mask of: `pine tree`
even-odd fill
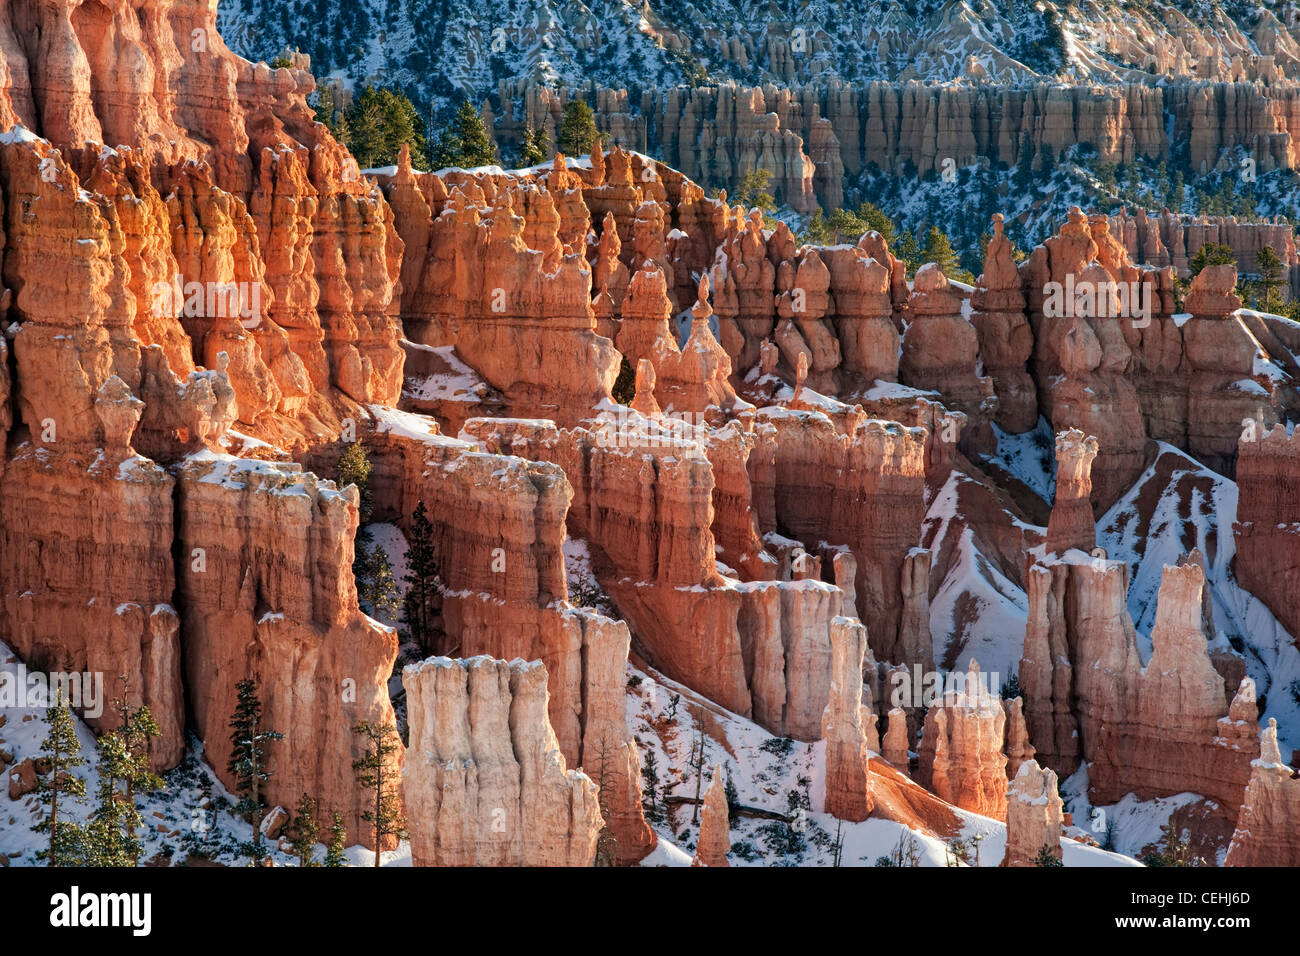
[[[641,773],[643,789],[643,801],[646,818],[651,822],[658,822],[663,818],[658,805],[658,791],[659,779],[657,761],[654,751],[650,750],[646,754],[642,764]]]
[[[327,84],[319,87],[316,94],[315,119],[324,124],[339,143],[347,144],[351,134],[345,111],[340,107],[334,86]]]
[[[350,484],[358,487],[359,497],[359,527],[369,523],[372,511],[372,498],[368,483],[373,468],[361,442],[349,442],[340,456],[335,469],[335,482],[340,489]]]
[[[894,226],[892,220],[879,208],[870,202],[864,201],[857,210],[857,217],[868,225],[870,230],[876,231],[885,239],[886,243],[892,245],[894,240]]]
[[[382,837],[392,835],[402,838],[405,834],[405,824],[391,778],[391,756],[399,750],[397,731],[391,724],[380,725],[364,721],[356,724],[355,732],[363,737],[365,744],[364,756],[353,763],[359,785],[374,793],[373,807],[362,814],[362,819],[374,825],[375,847],[375,868],[380,866]]]
[[[368,168],[396,164],[402,144],[409,145],[412,164],[420,169],[428,165],[425,149],[427,134],[422,119],[409,99],[404,93],[386,88],[367,86],[356,97],[346,113],[349,135],[346,143],[361,168]]]
[[[1145,854],[1142,859],[1143,864],[1150,867],[1195,867],[1205,865],[1205,860],[1193,853],[1190,837],[1186,836],[1172,823],[1160,827],[1162,836],[1158,844],[1158,851]]]
[[[1179,212],[1184,204],[1185,198],[1185,187],[1183,174],[1181,170],[1176,170],[1172,177],[1170,193],[1168,194],[1167,205],[1175,212]]]
[[[1038,852],[1034,861],[1034,865],[1040,867],[1059,867],[1063,866],[1062,861],[1055,856],[1050,845],[1044,845]]]
[[[747,210],[757,208],[764,216],[765,224],[770,215],[776,212],[776,203],[772,194],[768,191],[771,178],[771,171],[764,168],[756,168],[743,176],[736,190],[735,195],[737,203]]]
[[[97,742],[99,757],[96,808],[82,834],[81,857],[83,865],[105,867],[129,867],[136,865],[143,845],[135,835],[135,830],[143,825],[143,819],[133,802],[129,802],[117,785],[117,781],[129,779],[135,772],[134,761],[124,738],[116,731],[103,734]]]
[[[344,853],[346,846],[346,831],[341,814],[336,809],[332,813],[333,822],[329,830],[330,838],[324,863],[325,867],[344,867]]]
[[[1219,243],[1204,243],[1189,260],[1189,277],[1195,277],[1205,267],[1215,265],[1236,265],[1236,257],[1229,246]]]
[[[412,515],[406,559],[408,571],[403,577],[407,587],[404,604],[405,618],[412,638],[427,650],[431,650],[435,634],[435,622],[437,615],[437,599],[442,590],[439,566],[433,540],[433,529],[424,502],[420,500]]]
[[[1261,304],[1265,311],[1276,313],[1283,301],[1282,289],[1286,284],[1286,280],[1282,278],[1282,261],[1272,246],[1264,245],[1257,253],[1255,259],[1260,278],[1258,284],[1263,293]]]
[[[598,804],[603,823],[602,827],[598,835],[594,866],[599,867],[611,867],[615,865],[615,851],[618,843],[609,825],[611,814],[607,796],[613,781],[613,774],[609,766],[609,749],[607,739],[602,736],[597,749],[596,760],[596,783],[598,790]]]
[[[730,764],[726,764],[726,776],[724,784],[724,792],[727,804],[729,820],[735,820],[737,815],[736,811],[741,807],[738,790],[730,773]]]
[[[401,603],[395,578],[387,552],[378,544],[371,545],[368,532],[363,532],[356,546],[357,554],[354,567],[359,599],[372,615],[381,619],[394,620],[401,611]]]
[[[798,236],[800,243],[808,245],[827,245],[832,244],[831,237],[831,230],[824,213],[820,207],[815,209]]]
[[[292,841],[293,851],[298,858],[300,867],[315,867],[320,865],[313,860],[314,849],[319,837],[319,825],[316,818],[318,807],[315,799],[304,793],[300,798],[296,807],[293,822],[294,837]]]
[[[893,254],[904,263],[908,278],[913,277],[916,269],[921,263],[921,248],[914,234],[909,230],[903,230],[896,249],[893,250]]]
[[[150,742],[162,734],[147,704],[134,711],[129,706],[129,677],[123,674],[119,679],[122,685],[121,695],[113,702],[118,712],[121,724],[117,732],[122,739],[126,752],[122,779],[124,784],[125,798],[129,808],[125,818],[128,836],[134,840],[136,828],[144,824],[135,804],[136,793],[154,793],[165,788],[165,782],[151,770],[149,755]]]
[[[593,111],[586,101],[575,97],[566,105],[558,135],[558,147],[560,152],[567,156],[577,156],[589,153],[600,135],[596,126]]]
[[[466,97],[450,122],[440,135],[433,151],[433,164],[439,168],[451,167],[472,168],[496,164],[496,150],[480,113]]]
[[[1019,192],[1027,191],[1034,181],[1033,161],[1034,157],[1033,145],[1028,135],[1022,135],[1017,166],[1014,176],[1014,183]]]
[[[701,798],[703,778],[703,772],[706,760],[706,745],[702,730],[698,735],[697,743],[692,749],[692,753],[688,765],[695,771],[696,779],[696,790],[691,823],[699,825],[699,809],[702,802]]]
[[[49,847],[40,853],[49,866],[74,865],[79,854],[83,829],[73,821],[60,819],[60,799],[65,811],[71,803],[82,803],[86,793],[85,781],[72,772],[86,764],[76,732],[74,719],[70,710],[64,703],[61,687],[54,705],[47,709],[48,734],[42,743],[42,755],[50,766],[49,773],[39,779],[37,793],[40,804],[49,808],[49,815],[33,828],[37,832],[49,832]]]
[[[529,167],[544,163],[548,157],[549,147],[549,139],[545,131],[528,126],[525,130],[519,150],[518,163],[519,167]]]
[[[247,849],[253,863],[258,866],[268,856],[261,839],[261,824],[266,805],[263,795],[263,785],[272,774],[266,768],[264,744],[283,738],[283,734],[261,728],[262,708],[253,679],[243,679],[236,685],[237,695],[236,709],[230,720],[232,751],[227,770],[236,778],[236,791],[243,796],[236,805],[236,812],[249,816],[253,827],[253,839]]]
[[[946,277],[965,281],[966,272],[961,267],[957,256],[947,235],[940,231],[937,226],[931,226],[926,235],[926,239],[920,251],[920,262],[925,263],[936,263]]]

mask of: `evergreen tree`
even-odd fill
[[[399,750],[398,734],[392,724],[380,725],[364,721],[356,724],[355,732],[363,737],[365,745],[364,756],[353,763],[358,783],[365,788],[373,791],[374,798],[373,807],[362,814],[362,819],[373,824],[375,841],[375,868],[380,866],[382,837],[392,835],[403,838],[406,826],[395,793],[395,782],[392,778],[391,756]]]
[[[934,263],[938,265],[946,277],[966,281],[968,274],[961,267],[956,253],[947,235],[940,231],[937,226],[931,226],[926,235],[926,239],[920,251],[920,263]]]
[[[729,820],[736,820],[737,810],[741,807],[738,790],[730,773],[730,764],[726,764],[726,776],[724,784],[724,792],[726,799],[728,810],[728,816]]]
[[[412,164],[418,168],[426,167],[428,163],[425,148],[427,133],[422,119],[407,96],[400,91],[366,86],[356,98],[346,112],[348,132],[347,144],[361,169],[396,164],[402,144],[409,145]]]
[[[908,230],[904,230],[896,248],[893,253],[905,266],[908,278],[913,277],[916,269],[922,262],[921,255],[921,248],[914,234]]]
[[[387,552],[379,544],[371,545],[368,532],[363,531],[356,545],[356,556],[354,567],[359,600],[373,616],[388,620],[394,620],[400,612],[401,606],[395,578]]]
[[[437,168],[453,167],[472,168],[496,164],[496,150],[481,115],[469,100],[465,97],[452,119],[439,136],[433,152],[433,163]]]
[[[85,782],[72,771],[86,764],[76,732],[74,719],[70,710],[64,703],[60,687],[54,705],[47,709],[48,734],[42,743],[42,757],[49,763],[50,771],[39,779],[37,793],[40,804],[50,809],[48,815],[32,829],[50,834],[48,848],[39,854],[51,866],[74,865],[79,854],[83,829],[73,821],[60,819],[60,802],[65,810],[73,803],[82,803],[86,792]]]
[[[658,793],[659,779],[657,761],[654,751],[650,750],[646,754],[642,764],[641,772],[643,791],[643,807],[647,820],[652,823],[662,821],[663,815],[658,805]]]
[[[558,147],[560,152],[567,156],[585,155],[591,151],[599,135],[591,107],[582,98],[574,98],[566,105],[558,135]]]
[[[264,744],[283,738],[283,734],[261,728],[262,707],[254,681],[246,678],[237,684],[237,701],[235,711],[230,720],[232,751],[227,769],[236,779],[236,791],[242,795],[235,808],[237,812],[249,816],[253,827],[253,840],[247,848],[253,864],[260,864],[268,854],[262,843],[261,824],[266,805],[262,792],[264,784],[272,774],[266,767]]]
[[[699,824],[699,808],[702,803],[703,773],[706,760],[706,745],[702,730],[700,731],[695,745],[692,749],[692,754],[687,764],[695,771],[696,781],[696,791],[692,814],[692,824]]]
[[[894,226],[892,221],[885,212],[870,202],[864,201],[857,210],[857,217],[868,225],[870,230],[876,231],[885,239],[886,243],[892,245],[894,238]]]
[[[1018,191],[1023,192],[1029,189],[1034,180],[1033,160],[1034,154],[1032,142],[1027,135],[1022,135],[1017,166],[1014,177],[1014,182]]]
[[[122,684],[121,694],[114,702],[122,724],[116,732],[121,736],[126,752],[122,780],[129,810],[125,817],[128,837],[134,839],[136,827],[144,824],[135,804],[136,793],[154,793],[165,788],[164,780],[152,771],[149,758],[149,750],[152,740],[160,736],[161,732],[148,706],[144,705],[133,711],[129,704],[129,677],[122,675],[119,679]]]
[[[329,830],[330,838],[324,863],[325,867],[344,867],[344,853],[346,846],[346,831],[341,814],[336,809],[332,813],[333,822]]]
[[[1038,157],[1039,171],[1045,178],[1050,175],[1055,163],[1055,156],[1051,147],[1044,143],[1040,148]]]
[[[1038,852],[1035,858],[1034,865],[1040,867],[1063,867],[1062,861],[1056,858],[1050,845],[1044,845]]]
[[[1189,277],[1195,277],[1206,266],[1231,264],[1236,266],[1236,258],[1229,246],[1218,243],[1206,243],[1199,248],[1189,261]]]
[[[819,206],[812,214],[798,236],[799,240],[802,244],[821,245],[831,245],[831,230],[823,211]]]
[[[304,793],[297,804],[293,821],[294,836],[292,842],[293,853],[298,857],[300,867],[315,867],[320,865],[313,860],[314,849],[319,837],[319,827],[316,817],[318,807],[315,799]]]
[[[1143,856],[1142,861],[1148,867],[1195,867],[1204,865],[1206,861],[1193,852],[1190,838],[1182,835],[1181,831],[1172,823],[1160,827],[1162,835],[1157,852],[1149,852]]]
[[[762,212],[766,221],[767,216],[776,212],[776,202],[769,189],[772,174],[770,170],[759,167],[745,174],[740,181],[735,193],[736,202],[747,210],[756,208]]]
[[[883,212],[869,203],[864,203],[855,211],[843,209],[836,210],[826,217],[821,209],[815,210],[799,237],[803,243],[833,245],[844,243],[856,243],[866,232],[877,231],[890,243],[893,237],[893,224]]]
[[[1002,699],[1011,700],[1022,696],[1022,689],[1018,678],[1018,674],[1013,674],[1007,682],[1001,687],[1001,695]]]
[[[519,150],[518,163],[519,167],[528,167],[540,164],[547,160],[549,151],[549,139],[545,131],[528,126],[525,130]]]
[[[1272,246],[1265,245],[1256,253],[1256,267],[1260,276],[1258,284],[1262,292],[1261,306],[1265,311],[1276,313],[1284,301],[1282,290],[1287,284],[1283,278],[1282,261]]]
[[[364,448],[360,442],[349,442],[341,455],[335,469],[335,482],[340,489],[350,484],[357,486],[359,494],[359,527],[369,523],[372,511],[372,498],[368,483],[372,471],[372,467]]]
[[[614,385],[611,390],[611,398],[622,405],[629,405],[635,397],[635,375],[627,358],[623,356],[620,363],[620,369]]]
[[[596,853],[593,865],[597,867],[611,867],[615,865],[615,855],[617,840],[610,827],[611,811],[606,797],[613,782],[613,775],[609,765],[608,741],[602,736],[598,745],[595,763],[596,775],[595,783],[598,789],[598,804],[601,816],[604,822],[597,839]]]
[[[335,87],[329,84],[320,86],[316,93],[315,118],[324,125],[339,142],[346,145],[351,135],[345,111],[339,105]]]
[[[1185,185],[1182,170],[1176,170],[1171,176],[1171,187],[1166,202],[1169,208],[1175,212],[1180,212],[1185,200]]]
[[[437,599],[441,592],[440,570],[434,546],[432,525],[424,503],[421,499],[412,515],[406,560],[408,570],[404,577],[407,588],[404,604],[405,618],[412,638],[427,650],[431,649],[434,639],[437,614]]]
[[[134,761],[123,737],[117,731],[102,734],[97,743],[99,758],[98,766],[97,805],[82,835],[81,858],[84,865],[104,867],[128,867],[136,865],[143,845],[135,835],[135,830],[143,825],[143,819],[133,802],[129,802],[118,788],[117,781],[129,779],[135,772]]]

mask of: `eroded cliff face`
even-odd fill
[[[955,806],[995,818],[1005,818],[1007,810],[1007,759],[1004,749],[1007,717],[1000,700],[981,683],[978,664],[972,659],[963,690],[944,694],[927,712],[918,753],[918,781]]]
[[[231,750],[229,723],[237,701],[236,684],[247,677],[255,680],[263,706],[264,726],[284,732],[284,739],[267,746],[275,771],[265,786],[270,805],[292,806],[303,793],[314,794],[322,806],[340,810],[350,834],[371,845],[362,816],[369,798],[357,788],[352,763],[364,755],[365,740],[349,730],[361,723],[396,726],[386,685],[397,656],[397,634],[360,613],[351,567],[357,516],[357,492],[351,485],[343,491],[292,464],[281,465],[201,452],[183,461],[177,469],[177,550],[183,560],[176,587],[182,603],[182,642],[188,703],[207,758],[228,788],[236,783],[227,767]],[[403,759],[400,744],[386,772],[395,781]]]
[[[409,701],[411,752],[402,776],[402,793],[410,818],[412,862],[418,866],[592,866],[602,825],[597,786],[583,773],[568,769],[547,717],[547,674],[542,664],[474,657],[464,661],[438,657],[404,669],[403,678]]]
[[[1269,726],[1262,731],[1260,739],[1260,756],[1252,762],[1250,776],[1237,824],[1225,861],[1226,866],[1295,866],[1300,859],[1297,821],[1300,817],[1300,781],[1293,769],[1282,762],[1278,746],[1276,720],[1270,719]]]
[[[831,677],[831,620],[843,609],[844,593],[835,585],[811,579],[737,581],[721,574],[715,549],[714,463],[741,462],[751,437],[735,423],[716,431],[706,424],[667,428],[664,420],[622,413],[586,429],[560,429],[549,423],[503,419],[470,420],[464,428],[491,452],[509,449],[521,456],[561,464],[575,495],[568,516],[569,533],[588,542],[597,576],[631,627],[644,656],[665,673],[776,732],[805,740],[818,740]],[[751,506],[743,468],[733,468],[741,483],[726,500],[743,513]]]
[[[1293,331],[1238,311],[1231,267],[1203,269],[1175,321],[1172,268],[1208,226],[1071,215],[1020,267],[998,223],[973,294],[927,265],[912,280],[878,233],[835,248],[808,247],[662,163],[619,148],[524,171],[415,171],[404,154],[393,173],[364,178],[306,108],[310,76],[240,62],[215,37],[211,4],[146,4],[142,13],[56,4],[0,12],[0,59],[11,72],[0,120],[24,125],[0,137],[1,264],[0,417],[8,493],[0,503],[0,635],[35,666],[132,674],[131,703],[149,703],[163,730],[151,755],[159,769],[181,758],[187,715],[224,783],[236,681],[253,676],[272,728],[270,801],[290,805],[307,791],[365,840],[356,723],[388,724],[397,635],[360,612],[351,568],[359,500],[321,478],[348,441],[361,440],[373,462],[374,518],[411,530],[411,512],[425,503],[443,583],[432,661],[406,670],[412,746],[387,768],[402,783],[416,863],[590,864],[606,826],[616,863],[641,861],[657,841],[641,810],[639,751],[626,710],[629,656],[778,736],[826,743],[828,812],[855,822],[896,798],[867,762],[886,712],[885,759],[905,773],[915,744],[918,778],[948,804],[1015,821],[1007,859],[1029,860],[1060,826],[1050,777],[1089,762],[1095,800],[1200,791],[1234,817],[1250,782],[1251,831],[1288,825],[1286,784],[1257,753],[1254,685],[1225,681],[1209,650],[1200,556],[1167,568],[1145,668],[1127,607],[1129,566],[1095,553],[1095,514],[1127,490],[1146,465],[1149,438],[1169,442],[1241,481],[1236,576],[1296,631],[1287,614],[1293,467],[1285,428],[1242,437],[1242,419],[1294,417],[1294,394],[1281,383]],[[861,146],[913,162],[912,134],[885,124],[899,96],[956,113],[991,91],[881,87],[845,138],[787,91],[701,91],[675,134],[703,144],[686,170],[722,176],[756,163],[777,172],[777,189],[801,209],[831,192]],[[968,637],[946,591],[967,566],[1026,598],[1021,700],[1004,703],[979,690],[943,698],[929,713],[918,745],[906,710],[884,706],[878,682],[896,666],[954,669]],[[1042,416],[1059,432],[1051,517],[991,464],[996,432],[1028,432]],[[1155,87],[1102,110],[1116,156],[1162,137]],[[564,547],[581,539],[614,617],[571,604]],[[1004,122],[1077,110],[1091,95],[1003,90]],[[715,770],[699,844],[701,863],[726,862],[724,773]],[[1197,150],[1266,136],[1279,166],[1292,160],[1262,114]],[[943,141],[974,156],[1003,149],[1003,127]],[[1052,284],[1107,288],[1062,310]],[[692,125],[691,110],[723,116],[735,140]],[[623,361],[636,386],[627,406],[612,400]],[[1187,107],[1208,123],[1218,86]],[[1149,310],[1119,314],[1121,284]],[[1080,135],[1064,123],[1035,133],[1046,140]],[[1240,94],[1266,113],[1273,91]]]
[[[1036,382],[1040,412],[1059,430],[1074,428],[1097,437],[1099,450],[1092,472],[1091,500],[1098,515],[1137,479],[1144,466],[1147,439],[1171,442],[1225,475],[1233,475],[1241,422],[1250,416],[1283,419],[1294,401],[1258,363],[1286,362],[1284,346],[1275,348],[1277,358],[1261,342],[1269,333],[1249,327],[1234,292],[1237,276],[1233,266],[1207,266],[1192,281],[1184,308],[1191,318],[1174,318],[1173,267],[1135,266],[1105,216],[1086,216],[1075,207],[1058,235],[1037,248],[1019,268],[1035,345],[1028,366]]]
[[[383,196],[348,172],[349,156],[313,119],[304,99],[314,82],[303,70],[257,68],[228,52],[214,29],[215,3],[89,6],[55,3],[4,8],[0,54],[7,79],[0,96],[4,295],[6,472],[17,480],[3,507],[4,637],[35,667],[100,671],[116,694],[125,674],[130,704],[148,704],[161,728],[150,754],[156,770],[173,766],[182,757],[187,710],[214,767],[225,782],[235,681],[255,678],[270,726],[285,728],[268,798],[289,806],[305,791],[342,812],[350,833],[366,840],[351,764],[359,752],[348,729],[359,720],[393,722],[386,684],[397,652],[394,635],[360,614],[350,569],[357,503],[299,468],[240,460],[240,453],[285,458],[338,435],[363,401],[396,402],[403,380],[395,292],[402,247]],[[117,713],[111,707],[93,727],[111,729]]]
[[[669,88],[643,91],[639,103],[630,103],[626,90],[597,89],[593,103],[602,129],[627,146],[653,154],[706,186],[729,186],[754,167],[769,170],[776,198],[803,212],[814,202],[829,210],[842,206],[842,177],[873,165],[887,172],[938,173],[945,158],[962,167],[981,159],[1014,168],[1027,142],[1032,155],[1059,156],[1078,142],[1092,144],[1101,163],[1132,163],[1136,158],[1169,159],[1176,139],[1186,139],[1192,169],[1204,173],[1227,167],[1224,151],[1240,146],[1255,157],[1261,171],[1296,168],[1297,94],[1293,84],[1253,84],[1249,74],[1276,77],[1270,57],[1229,56],[1202,59],[1206,72],[1195,73],[1189,53],[1175,42],[1148,62],[1188,79],[1163,86],[1112,78],[1104,85],[1065,86],[1039,82],[1009,86],[994,83],[932,84],[912,78],[856,84],[833,80],[794,86]],[[572,93],[520,81],[499,84],[498,138],[505,144],[518,144],[526,127],[548,131],[553,143]],[[962,78],[986,77],[985,67],[974,63]]]
[[[1041,761],[1061,773],[1072,773],[1081,759],[1088,761],[1090,789],[1095,801],[1108,804],[1131,792],[1145,798],[1189,791],[1210,795],[1232,819],[1240,806],[1253,756],[1250,727],[1258,721],[1253,684],[1244,682],[1227,714],[1224,681],[1211,661],[1203,624],[1202,593],[1205,572],[1195,556],[1177,566],[1165,566],[1153,636],[1153,654],[1144,668],[1138,655],[1132,623],[1125,606],[1126,567],[1104,559],[1080,557],[1033,565],[1028,572],[1030,615],[1020,672],[1029,735]]]
[[[1293,596],[1300,581],[1300,477],[1300,437],[1281,424],[1269,429],[1265,423],[1249,418],[1244,421],[1239,444],[1237,476],[1240,493],[1234,535],[1237,549],[1234,570],[1241,583],[1263,601],[1293,636],[1300,635],[1300,618]]]

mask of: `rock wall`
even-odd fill
[[[304,792],[316,797],[324,815],[335,807],[342,813],[350,837],[372,846],[363,817],[369,797],[357,787],[352,764],[364,754],[365,740],[349,730],[360,723],[397,726],[387,687],[397,655],[397,634],[361,613],[351,568],[357,520],[357,492],[350,486],[342,492],[296,465],[246,460],[204,451],[192,455],[177,468],[175,548],[183,561],[176,585],[181,605],[181,638],[188,703],[206,758],[228,789],[235,783],[227,768],[231,750],[229,723],[236,704],[236,683],[253,678],[263,705],[263,725],[286,735],[267,747],[272,775],[264,787],[269,805],[292,806]],[[400,747],[388,770],[395,782],[403,760]]]
[[[1027,573],[1029,620],[1019,674],[1025,697],[1025,720],[1040,761],[1061,773],[1072,773],[1081,759],[1089,763],[1090,794],[1097,803],[1113,803],[1131,791],[1142,800],[1191,790],[1218,802],[1224,814],[1234,819],[1248,779],[1256,712],[1253,685],[1245,681],[1225,716],[1225,686],[1209,655],[1201,602],[1205,575],[1196,553],[1176,566],[1165,566],[1152,636],[1153,653],[1145,668],[1140,663],[1133,626],[1126,609],[1127,566],[1102,559],[1071,558],[1032,565]]]
[[[548,423],[502,419],[470,420],[464,431],[495,453],[507,449],[526,457],[561,464],[575,495],[568,516],[569,533],[588,542],[596,575],[629,624],[642,655],[667,674],[773,731],[804,740],[818,740],[829,691],[832,619],[841,611],[844,595],[833,585],[816,580],[735,582],[720,574],[714,547],[713,461],[743,461],[742,447],[750,440],[737,422],[717,431],[704,424],[678,428],[634,413],[604,418],[595,429],[560,429]],[[749,508],[742,486],[729,500],[738,508]]]
[[[502,661],[481,656],[463,660],[432,658],[404,669],[403,682],[407,690],[411,748],[402,776],[402,793],[407,809],[413,865],[419,866],[591,866],[602,824],[597,786],[582,772],[568,770],[547,717],[547,674],[540,662]]]
[[[599,125],[624,146],[653,154],[706,186],[730,186],[753,168],[769,169],[777,198],[802,211],[813,199],[829,210],[839,206],[836,173],[854,174],[873,164],[888,173],[922,176],[939,171],[946,158],[960,167],[981,160],[1014,168],[1025,148],[1035,157],[1045,152],[1055,157],[1080,142],[1093,146],[1100,163],[1131,163],[1137,158],[1170,159],[1173,138],[1190,143],[1190,166],[1201,174],[1225,166],[1221,151],[1240,146],[1255,158],[1260,171],[1297,168],[1296,133],[1300,127],[1299,92],[1289,84],[1259,86],[1223,75],[1159,86],[1141,82],[1103,85],[1016,84],[928,84],[914,80],[853,85],[834,80],[790,88],[775,86],[647,90],[633,103],[625,91],[597,90],[592,98]],[[503,82],[496,95],[501,104],[497,136],[503,143],[518,144],[526,126],[547,130],[553,143],[570,91]]]
[[[922,429],[876,420],[861,420],[846,434],[838,432],[830,418],[816,412],[761,409],[758,420],[776,427],[775,466],[773,477],[776,529],[802,541],[811,549],[820,539],[847,546],[857,560],[856,606],[863,621],[867,623],[873,652],[878,659],[895,661],[907,659],[898,644],[904,615],[903,573],[908,554],[916,546],[924,513],[924,458],[926,434]]]
[[[187,711],[216,771],[227,785],[228,722],[239,678],[256,677],[269,725],[287,734],[272,752],[268,799],[290,806],[304,791],[342,812],[351,835],[366,839],[351,765],[359,750],[349,728],[359,720],[393,721],[386,686],[396,652],[395,637],[360,614],[350,571],[356,503],[295,466],[240,460],[238,454],[284,459],[337,436],[362,402],[396,403],[403,375],[396,293],[402,245],[382,196],[350,173],[351,158],[315,120],[305,100],[315,83],[305,70],[256,67],[228,52],[214,28],[216,3],[151,2],[114,8],[57,2],[6,7],[0,18],[0,189],[3,193],[3,316],[7,339],[0,428],[6,433],[6,470],[19,481],[0,509],[0,555],[6,583],[0,633],[35,666],[99,670],[115,695],[118,675],[130,675],[129,702],[149,705],[162,730],[150,754],[156,770],[173,766],[182,756]],[[117,719],[108,713],[91,726],[104,731]]]
[[[531,182],[480,177],[447,186],[435,175],[415,177],[406,156],[386,186],[393,203],[396,232],[413,245],[414,263],[408,258],[403,282],[402,311],[407,336],[417,343],[438,347],[450,345],[501,396],[508,413],[528,417],[544,417],[570,424],[586,416],[602,398],[607,401],[618,371],[618,356],[609,340],[597,335],[593,308],[592,269],[585,256],[585,224],[577,241],[562,242],[556,196],[561,184],[553,182],[543,189]],[[563,183],[571,193],[580,183]]]
[[[1176,214],[1165,210],[1155,214],[1139,209],[1131,214],[1125,209],[1110,217],[1111,230],[1122,243],[1132,262],[1160,267],[1173,266],[1181,277],[1187,275],[1191,258],[1206,244],[1217,243],[1230,247],[1242,273],[1257,273],[1256,256],[1264,246],[1270,246],[1278,256],[1293,295],[1300,294],[1300,254],[1297,250],[1294,230],[1284,223],[1238,221],[1237,217]]]
[[[1300,864],[1300,825],[1300,782],[1293,770],[1282,762],[1278,748],[1276,721],[1270,718],[1269,725],[1262,731],[1260,739],[1260,756],[1252,762],[1250,777],[1234,834],[1225,859],[1225,866],[1255,866],[1292,867]]]
[[[1242,586],[1262,600],[1292,635],[1300,635],[1300,612],[1293,597],[1300,584],[1300,483],[1300,436],[1280,424],[1268,430],[1264,423],[1250,419],[1245,422],[1238,449],[1237,479],[1239,491],[1237,516],[1234,531],[1237,552],[1234,561],[1234,571]]]

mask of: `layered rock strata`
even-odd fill
[[[411,748],[402,776],[402,792],[409,819],[412,861],[417,866],[590,866],[594,861],[602,823],[597,786],[582,772],[568,770],[547,717],[547,674],[540,662],[502,661],[481,656],[463,660],[432,658],[404,669],[403,682],[407,690]]]
[[[1003,859],[999,866],[1016,867],[1041,865],[1041,857],[1044,850],[1055,860],[1060,861],[1062,857],[1061,841],[1063,816],[1063,802],[1058,790],[1057,776],[1052,770],[1040,768],[1036,761],[1031,759],[1021,764],[1008,789],[1006,811],[1007,841]]]

